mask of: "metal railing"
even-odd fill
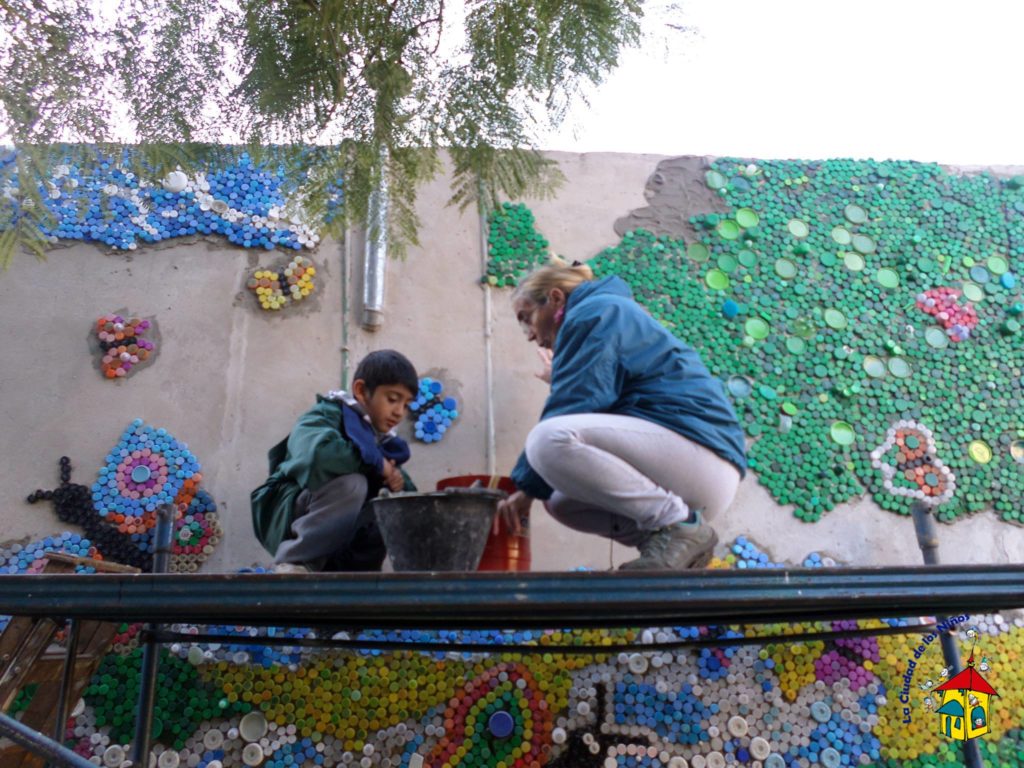
[[[656,572],[321,574],[295,575],[241,574],[179,575],[175,574],[17,575],[0,577],[0,614],[79,620],[148,622],[133,760],[141,766],[148,752],[158,645],[176,640],[243,643],[387,648],[413,646],[444,650],[509,651],[510,647],[452,643],[444,645],[334,640],[330,638],[242,638],[232,635],[186,635],[161,630],[161,625],[173,623],[345,629],[489,629],[743,625],[834,620],[989,613],[1024,607],[1024,566],[939,566],[910,567],[735,570]],[[932,624],[884,629],[839,631],[814,635],[724,638],[679,642],[671,646],[743,644],[929,631]],[[33,731],[31,737],[14,729],[22,724],[0,716],[0,732],[45,755],[56,765],[80,766],[62,746]],[[544,653],[614,652],[615,648],[544,645]],[[979,765],[966,755],[967,766]]]

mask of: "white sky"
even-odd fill
[[[953,164],[1024,165],[1024,1],[1008,0],[683,0],[682,23],[697,27],[697,35],[678,39],[667,54],[663,43],[626,53],[618,70],[591,96],[590,108],[577,108],[560,130],[540,143],[546,149],[809,159],[835,157],[912,159]]]

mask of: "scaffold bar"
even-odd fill
[[[751,623],[985,613],[1024,607],[1024,566],[956,566],[806,569],[716,570],[635,574],[595,572],[541,573],[446,573],[274,575],[257,573],[185,575],[168,574],[15,575],[0,577],[0,614],[157,623],[183,622],[261,626],[317,626],[406,629],[614,627],[713,623]]]

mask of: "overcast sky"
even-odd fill
[[[618,70],[591,96],[591,108],[579,107],[561,130],[542,141],[543,148],[576,151],[609,151],[779,158],[895,158],[958,164],[1024,164],[1024,3],[1019,0],[716,0],[683,0],[682,21],[698,28],[695,35],[678,39],[667,54],[663,44],[628,52]]]

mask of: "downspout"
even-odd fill
[[[351,259],[351,230],[346,228],[343,234],[343,239],[341,251],[341,348],[341,377],[340,386],[344,389],[349,388],[349,366],[350,360],[349,337],[349,271]]]
[[[380,187],[370,195],[367,221],[363,281],[363,298],[362,327],[369,331],[378,331],[383,322],[387,252],[387,229],[388,191],[386,178],[382,172]]]
[[[479,209],[479,216],[481,271],[484,296],[484,322],[483,326],[485,369],[485,439],[486,473],[493,477],[496,473],[496,439],[495,432],[492,341],[493,337],[492,288],[486,278],[488,265],[489,227],[486,213],[481,205]]]

